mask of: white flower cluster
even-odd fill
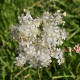
[[[19,24],[15,26],[13,25],[11,28],[11,34],[13,39],[17,41],[19,45],[18,44],[17,52],[19,56],[15,58],[17,59],[16,60],[15,62],[17,66],[22,66],[27,63],[30,64],[31,67],[36,67],[36,66],[40,67],[44,66],[42,67],[47,67],[51,62],[52,61],[51,58],[53,58],[57,59],[59,64],[62,64],[64,61],[63,53],[61,49],[56,47],[63,44],[63,40],[65,40],[67,36],[67,33],[63,27],[63,29],[58,26],[65,23],[64,22],[62,18],[62,15],[59,10],[54,14],[48,12],[44,12],[42,16],[39,19],[39,17],[35,19],[34,20],[30,14],[30,12],[26,11],[22,15],[18,17],[19,19]]]

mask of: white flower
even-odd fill
[[[60,12],[60,10],[57,10],[57,12]]]
[[[65,13],[64,11],[63,16],[66,16],[66,12]]]
[[[17,52],[19,55],[20,56],[16,57],[16,61],[15,62],[17,66],[22,66],[27,63],[32,67],[43,67],[41,66],[46,67],[51,63],[51,58],[54,58],[58,60],[59,65],[63,63],[64,61],[63,53],[61,49],[56,47],[57,46],[61,45],[63,44],[63,40],[65,40],[67,36],[67,32],[63,29],[58,26],[61,24],[63,24],[63,20],[59,9],[56,13],[53,14],[48,12],[44,12],[42,16],[40,17],[42,18],[37,17],[36,19],[33,19],[29,11],[26,11],[24,8],[24,12],[27,14],[23,14],[17,18],[19,18],[19,23],[21,24],[14,26],[11,27],[11,32],[12,38],[18,42]],[[40,31],[40,27],[42,24],[42,28]]]

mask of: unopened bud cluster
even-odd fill
[[[80,53],[80,44],[79,44],[75,45],[75,46],[72,50],[71,47],[68,47],[70,53],[73,52]]]
[[[19,19],[19,24],[17,25],[13,25],[11,28],[11,33],[12,39],[13,39],[18,42],[17,53],[18,53],[18,57],[16,57],[16,61],[15,62],[17,66],[22,66],[27,63],[32,67],[37,67],[35,66],[42,67],[47,67],[51,62],[52,61],[51,58],[53,58],[57,59],[57,60],[59,64],[59,65],[63,63],[64,63],[63,50],[62,52],[61,48],[57,48],[57,46],[59,46],[63,44],[63,40],[65,40],[67,36],[67,33],[64,28],[60,28],[59,25],[64,25],[64,22],[62,17],[63,13],[62,15],[59,10],[55,13],[53,14],[48,12],[44,12],[42,16],[40,17],[36,17],[38,18],[33,19],[30,13],[30,12],[25,10],[25,12],[18,17]],[[65,15],[67,14],[65,13],[64,13]]]

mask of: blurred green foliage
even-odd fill
[[[15,55],[16,57],[15,51],[17,44],[16,42],[11,41],[9,33],[9,29],[11,24],[15,24],[18,23],[18,16],[22,13],[24,8],[30,10],[31,13],[33,17],[40,16],[43,12],[44,11],[49,11],[53,13],[57,10],[59,9],[63,12],[66,11],[67,15],[64,19],[66,22],[65,26],[64,26],[69,33],[69,37],[68,38],[64,43],[62,47],[64,50],[64,55],[66,59],[65,58],[65,63],[59,66],[56,60],[54,58],[53,60],[49,67],[45,68],[41,68],[38,72],[38,69],[36,68],[30,68],[24,71],[18,76],[17,76],[15,80],[38,80],[40,76],[41,80],[80,80],[80,55],[75,53],[76,52],[69,53],[67,47],[73,47],[74,45],[79,43],[80,45],[80,0],[0,0],[0,80],[14,80],[14,76],[20,72],[23,68],[18,67],[14,65]],[[25,67],[29,66],[27,64],[23,67]],[[39,75],[38,73],[39,71]]]

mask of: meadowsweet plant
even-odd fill
[[[60,10],[57,11],[53,14],[49,12],[44,12],[42,16],[41,14],[41,17],[36,17],[38,18],[33,19],[29,11],[28,11],[24,9],[24,13],[20,16],[18,17],[19,21],[19,24],[15,25],[13,25],[11,26],[11,30],[10,32],[13,40],[17,41],[18,42],[18,46],[16,51],[18,55],[16,58],[15,64],[18,66],[22,66],[27,63],[28,64],[32,67],[46,67],[52,62],[51,58],[53,58],[57,59],[57,60],[59,64],[59,65],[63,63],[64,63],[65,60],[63,54],[63,52],[60,47],[59,49],[58,47],[63,44],[63,42],[67,37],[67,33],[65,29],[58,26],[63,26],[65,22],[65,20],[64,22],[62,16],[66,16],[66,12],[62,13],[60,13]]]

